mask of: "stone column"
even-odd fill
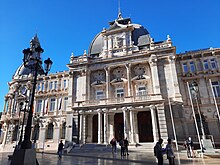
[[[104,111],[104,144],[108,144],[109,143],[109,139],[108,136],[109,138],[108,133],[108,124],[109,126],[108,119],[108,111],[106,108]]]
[[[108,114],[109,118],[109,124],[108,122],[109,126],[109,137],[108,141],[110,141],[114,136],[114,113],[110,113]]]
[[[79,139],[80,143],[83,143],[84,139],[83,138],[83,126],[84,120],[83,122],[84,116],[83,118],[84,114],[82,113],[80,113],[80,129],[79,127],[80,131],[79,129],[80,134],[79,135]]]
[[[71,112],[67,112],[66,119],[66,127],[65,140],[72,142],[72,129],[73,115]]]
[[[8,102],[8,98],[6,96],[4,102],[3,114],[6,114],[6,106]]]
[[[73,105],[73,101],[75,98],[76,97],[74,93],[74,90],[76,90],[76,87],[74,85],[74,73],[72,70],[69,74],[69,79],[68,83],[69,81],[68,86],[68,101],[67,110],[65,111],[72,111],[71,108]]]
[[[170,69],[172,73],[171,72],[172,77],[173,85],[172,83],[173,87],[171,88],[174,88],[175,93],[175,97],[181,97],[180,91],[178,83],[178,80],[176,72],[175,60],[175,56],[173,55],[169,57]],[[179,100],[182,101],[182,100],[183,99]]]
[[[137,143],[139,143],[139,137],[138,126],[137,121],[138,123],[137,113],[139,113],[135,111],[133,112],[134,114],[134,127],[133,125],[134,129],[134,141]]]
[[[83,144],[87,143],[86,142],[86,115],[84,113],[83,118],[83,132],[82,130],[83,136],[82,134]]]
[[[130,73],[131,75],[130,69],[131,71],[131,65],[132,64],[128,63],[126,64],[125,65],[127,74],[128,86],[128,96],[130,97],[132,95],[131,92],[131,77]]]
[[[86,95],[87,93],[86,98],[86,100],[90,100],[91,96],[90,91],[91,91],[90,87],[91,87],[90,77],[91,75],[91,71],[87,69],[86,73],[87,79],[86,78],[87,84],[87,90]]]
[[[157,110],[159,125],[160,135],[162,139],[167,139],[168,137],[167,127],[165,113],[164,109],[164,105],[159,105],[155,108],[157,108]]]
[[[161,94],[159,81],[158,70],[157,63],[157,59],[156,55],[152,54],[150,58],[150,64],[152,76],[151,75],[152,79],[153,89],[154,94]]]
[[[12,110],[12,97],[13,96],[9,95],[9,99],[8,102],[9,100],[8,109],[8,113],[11,114]]]
[[[110,89],[110,68],[108,67],[103,68],[105,69],[106,77],[106,98],[109,99],[110,97],[110,91],[109,93]]]
[[[158,129],[157,125],[157,121],[155,111],[156,110],[155,107],[150,107],[152,122],[153,134],[154,142],[158,142],[157,141],[159,138]]]
[[[135,137],[134,132],[135,132],[134,127],[135,124],[134,119],[134,114],[133,110],[131,110],[129,111],[130,115],[130,128],[131,126],[130,138],[129,139],[131,143],[132,144],[136,143],[134,139],[134,135]]]
[[[102,128],[103,130],[102,125],[102,111],[99,111],[98,114],[98,144],[101,144],[102,142],[102,135],[103,137],[102,132]]]
[[[123,113],[124,127],[124,139],[126,136],[129,140],[130,137],[129,136],[129,124],[128,113],[128,109],[126,108],[123,109]]]

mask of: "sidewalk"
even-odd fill
[[[129,155],[130,156],[125,156],[121,157],[120,153],[120,149],[117,149],[117,153],[112,153],[111,151],[111,147],[107,147],[105,148],[84,149],[73,149],[71,153],[65,154],[63,155],[66,156],[70,156],[88,158],[94,158],[101,159],[118,161],[129,162],[144,164],[152,164],[153,161],[156,165],[156,159],[153,154],[153,153],[148,150],[149,151],[142,151],[144,150],[138,151],[138,150],[134,148],[130,148]],[[210,165],[219,165],[220,152],[218,150],[216,154],[212,155],[203,154],[203,156],[201,157],[191,158],[187,158],[185,150],[180,152],[175,152],[176,157],[175,160],[177,165],[192,164],[197,163],[195,164]],[[164,155],[164,164],[168,164],[168,160],[166,159],[166,155]],[[56,154],[56,151],[52,152],[47,152],[44,154]]]

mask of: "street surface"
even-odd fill
[[[149,165],[157,165],[156,160],[152,154],[153,153],[147,152],[130,152],[130,155],[122,158],[119,154],[105,153],[96,152],[92,151],[94,152],[82,153],[73,153],[66,155],[64,155],[61,160],[58,157],[55,153],[43,153],[45,154],[38,153],[37,156],[38,161],[40,165],[138,165],[142,164]],[[181,152],[177,154],[176,155],[176,165],[220,165],[220,158],[219,154],[213,157],[216,157],[214,158],[204,156],[204,158],[188,158],[186,157],[186,153]],[[10,165],[10,161],[8,161],[8,157],[9,153],[0,153],[0,165]],[[168,161],[164,159],[164,165],[168,165]]]

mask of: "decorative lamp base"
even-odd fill
[[[9,165],[39,165],[39,164],[36,158],[36,150],[34,149],[17,149],[19,150],[15,150],[12,157],[11,162],[11,164]]]

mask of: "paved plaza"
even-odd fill
[[[73,153],[63,155],[62,159],[59,159],[55,151],[53,153],[53,151],[45,153],[37,153],[37,158],[40,165],[85,165],[89,164],[94,165],[135,165],[141,164],[150,165],[157,165],[156,160],[152,153],[151,152],[135,151],[130,151],[130,155],[129,156],[121,157],[119,152],[115,154],[113,154],[110,152],[95,150],[86,151],[82,151],[78,150],[79,151],[71,152]],[[218,153],[213,156],[209,156],[205,155],[203,157],[191,158],[187,158],[186,153],[184,151],[176,153],[176,165],[219,165],[220,163],[220,154]],[[2,152],[1,154],[0,152],[0,165],[10,165],[10,161],[8,159],[8,155],[13,153],[6,153]],[[168,161],[167,161],[164,156],[164,165],[168,165]]]

